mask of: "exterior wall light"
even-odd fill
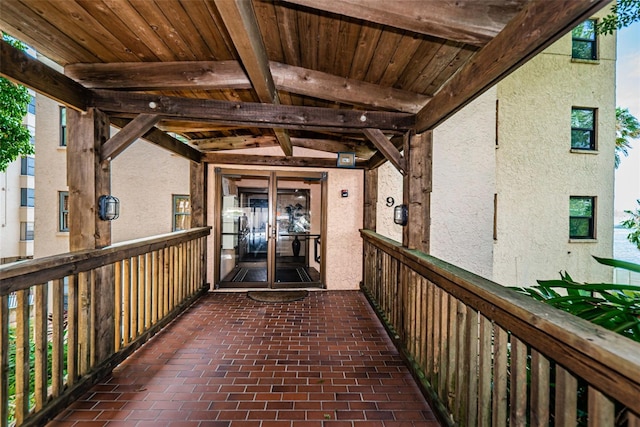
[[[403,205],[399,205],[395,206],[394,211],[394,223],[402,226],[406,226],[408,221],[408,209],[406,205],[402,204]]]
[[[106,221],[110,221],[119,218],[119,199],[113,196],[109,195],[101,195],[98,200],[98,215],[100,219]]]

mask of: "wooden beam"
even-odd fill
[[[24,52],[15,48],[4,41],[0,40],[0,75],[34,90],[70,108],[82,111],[87,111],[93,92],[63,74],[58,72],[29,56]]]
[[[408,208],[409,221],[403,232],[403,245],[410,249],[416,249],[425,253],[429,253],[430,245],[430,198],[432,190],[432,150],[433,144],[432,131],[428,131],[422,134],[416,135],[412,133],[407,135],[404,152],[407,160],[407,173],[403,178],[403,202]]]
[[[368,139],[372,142],[385,157],[388,160],[404,175],[406,174],[406,169],[405,160],[401,153],[383,133],[380,129],[365,129],[363,132]]]
[[[226,89],[251,89],[251,83],[238,61],[229,60],[227,61],[189,61],[167,62],[85,63],[72,64],[65,66],[65,74],[88,88],[103,89],[132,90],[162,90],[193,89],[211,90]]]
[[[214,1],[243,65],[260,102],[278,105],[280,101],[269,67],[268,57],[252,3],[248,0],[214,0]],[[274,128],[274,132],[286,157],[293,155],[291,142],[287,131],[280,128]]]
[[[137,139],[150,131],[159,120],[161,116],[149,114],[141,114],[125,125],[121,130],[102,145],[101,150],[101,161],[112,160],[116,157]]]
[[[610,2],[606,0],[559,0],[550,8],[548,0],[532,0],[497,36],[480,51],[455,75],[445,85],[417,115],[416,132],[419,133],[435,127],[525,63],[534,56]]]
[[[386,157],[379,151],[370,158],[367,165],[367,169],[376,169],[387,161]],[[401,149],[403,146],[403,138],[399,136],[395,136],[390,140],[396,149]]]
[[[66,74],[89,88],[98,89],[137,90],[162,90],[193,89],[207,90],[222,89],[241,89],[252,88],[249,80],[239,64],[235,61],[185,61],[166,63],[93,63],[68,65],[65,69]],[[420,111],[431,97],[390,87],[385,87],[363,81],[336,76],[331,74],[271,61],[270,68],[276,89],[296,94],[353,105],[413,113]]]
[[[365,159],[369,159],[375,152],[365,144],[361,144],[345,142],[327,139],[299,138],[292,138],[292,142],[294,146],[312,149],[322,151],[335,153],[344,152],[354,152],[358,158]]]
[[[145,113],[174,118],[186,118],[232,124],[245,123],[258,127],[309,129],[315,128],[340,129],[350,129],[353,133],[357,129],[374,128],[389,131],[405,131],[413,128],[415,115],[405,113],[351,110],[253,103],[243,103],[205,99],[181,98],[147,94],[96,90],[93,102],[94,106],[108,112],[135,114]]]
[[[205,153],[203,157],[203,161],[209,163],[227,165],[244,165],[267,166],[281,166],[304,167],[331,168],[337,168],[337,159],[325,158],[301,157],[268,156],[256,155],[230,154],[209,153]],[[366,166],[366,161],[360,161],[356,160],[356,168],[362,168]]]
[[[214,151],[242,149],[266,147],[275,146],[279,145],[274,135],[245,135],[243,136],[235,136],[215,138],[197,139],[189,141],[197,146],[201,150]]]
[[[199,164],[203,156],[201,152],[157,129],[153,128],[145,133],[141,138],[182,157]],[[126,126],[131,121],[127,119],[110,117],[110,121],[114,125],[121,128]]]
[[[363,228],[374,231],[376,231],[377,217],[378,186],[378,169],[373,169],[364,171],[364,213]]]
[[[190,217],[191,221],[190,228],[202,227],[206,227],[207,211],[207,194],[206,190],[207,174],[208,165],[205,163],[190,163],[190,201],[191,213]]]
[[[501,0],[469,1],[464,0],[455,2],[435,1],[396,0],[392,1],[384,0],[285,0],[288,2],[316,9],[414,32],[477,46],[482,46],[489,42],[518,11],[526,1],[512,1],[507,4]]]

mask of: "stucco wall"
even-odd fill
[[[493,229],[493,197],[495,185],[495,90],[494,87],[435,129],[433,137],[433,190],[431,200],[431,254],[444,260],[487,278],[491,278],[492,269]]]
[[[34,257],[43,257],[68,252],[69,248],[68,232],[59,232],[59,191],[68,191],[67,180],[67,174],[66,147],[60,147],[60,107],[58,103],[42,95],[38,95],[36,107],[36,165],[35,176],[36,180],[35,193],[35,224]]]
[[[390,162],[386,162],[378,168],[378,196],[376,216],[376,231],[380,234],[397,241],[402,242],[403,227],[394,223],[393,218],[393,211],[395,206],[403,203],[403,176]],[[387,198],[393,197],[394,201],[393,206],[387,206]]]
[[[112,222],[112,243],[165,233],[172,232],[172,212],[173,194],[189,195],[189,173],[190,165],[188,160],[176,155],[145,141],[138,140],[113,160],[111,165],[112,177],[112,194],[120,199],[120,217]]]
[[[499,147],[497,151],[497,185],[498,199],[497,222],[498,238],[494,246],[494,280],[506,285],[534,285],[537,279],[557,279],[559,271],[566,270],[578,281],[611,281],[611,269],[600,266],[589,255],[610,257],[612,253],[613,207],[613,164],[615,131],[614,84],[615,62],[615,40],[613,36],[601,37],[599,42],[600,60],[596,63],[577,63],[571,61],[571,36],[567,35],[521,68],[498,85],[499,111]],[[569,241],[569,196],[597,196],[597,211],[596,240],[584,242]],[[571,106],[593,107],[598,109],[597,137],[598,151],[594,154],[570,152]]]
[[[362,240],[359,234],[363,221],[363,171],[352,169],[328,169],[306,168],[302,171],[327,172],[327,235],[325,240],[326,248],[326,279],[325,283],[328,289],[358,289],[362,276]],[[219,196],[214,185],[215,168],[219,167],[227,169],[256,169],[255,167],[232,165],[209,165],[208,196],[208,225],[213,225],[216,220],[214,216],[216,202]],[[208,255],[208,277],[210,281],[214,278],[212,269],[215,244],[215,237],[209,238]],[[252,154],[279,155],[279,148],[264,150],[242,150],[243,153]],[[282,168],[260,167],[261,170],[297,170],[294,168]],[[344,198],[340,195],[343,189],[348,190],[349,197]],[[312,154],[309,149],[305,154]]]
[[[6,172],[0,174],[0,261],[11,262],[20,255],[20,219],[21,209],[27,209],[20,207],[21,190],[20,189],[20,174],[21,168],[20,159],[8,165]]]

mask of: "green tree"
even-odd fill
[[[615,159],[615,168],[618,168],[620,161],[620,153],[624,154],[624,156],[628,156],[628,150],[632,148],[630,144],[630,139],[635,139],[640,138],[640,121],[631,114],[627,108],[616,107],[616,124]]]
[[[635,211],[627,210],[624,212],[631,216],[621,222],[622,226],[630,230],[630,232],[627,236],[627,238],[630,242],[634,244],[640,249],[640,208],[636,207]],[[640,205],[640,200],[637,200],[638,205]]]
[[[0,78],[0,172],[6,171],[8,165],[19,157],[35,153],[30,141],[31,136],[28,130],[23,124],[24,117],[27,113],[27,107],[30,100],[30,96],[27,90],[24,86],[18,85],[4,78]],[[25,46],[20,42],[10,37],[3,33],[3,40],[17,48],[24,50]]]
[[[640,0],[619,0],[610,8],[610,13],[596,24],[596,33],[605,35],[607,34],[611,34],[615,31],[628,26],[634,22],[640,21]]]

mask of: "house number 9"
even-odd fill
[[[395,201],[393,197],[387,197],[386,202],[386,206],[388,207],[392,207],[394,205]]]

